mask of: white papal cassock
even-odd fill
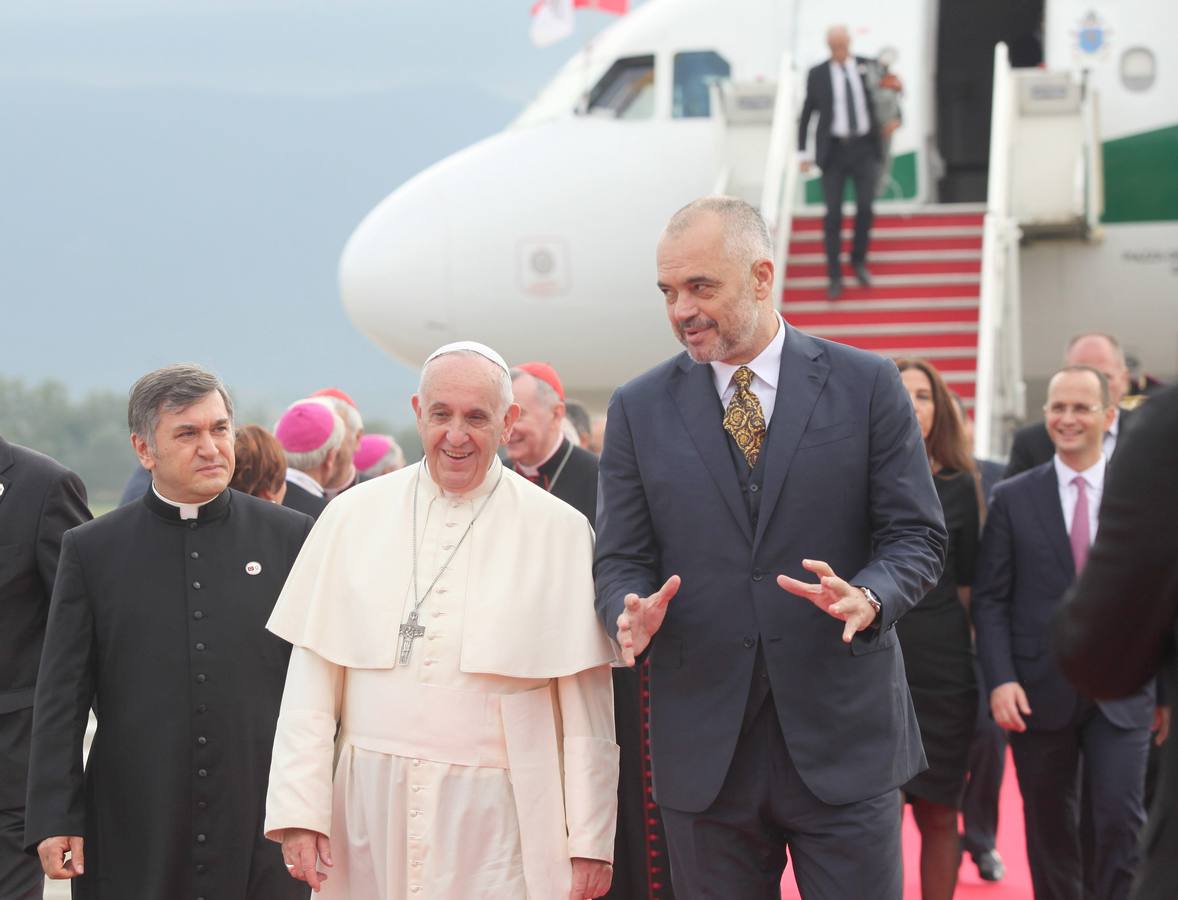
[[[438,489],[422,463],[360,485],[337,497],[315,525],[277,602],[268,628],[294,645],[275,740],[264,828],[273,839],[290,826],[329,835],[335,864],[319,897],[351,900],[565,898],[569,894],[571,857],[612,860],[618,764],[609,667],[615,652],[593,611],[592,532],[583,515],[504,467],[495,459],[481,486],[461,497]],[[416,640],[408,666],[397,666],[398,628],[413,607],[411,531],[418,468],[418,594],[423,594],[455,547],[458,552],[419,611],[425,635]],[[502,482],[464,541],[459,540],[501,476]]]

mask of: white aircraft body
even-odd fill
[[[807,68],[826,59],[825,32],[832,23],[848,24],[854,53],[871,57],[890,47],[904,86],[902,126],[893,140],[893,183],[876,214],[935,209],[937,204],[986,201],[995,43],[1007,42],[1013,56],[1041,53],[1047,70],[1072,73],[1099,96],[1099,138],[1103,152],[1103,221],[1084,235],[1030,241],[1020,252],[1022,364],[1032,387],[1056,367],[1066,335],[1091,328],[1115,332],[1150,371],[1169,377],[1178,367],[1178,72],[1162,64],[1169,35],[1178,31],[1178,5],[1168,0],[952,0],[651,0],[615,23],[574,56],[509,128],[427,168],[393,192],[359,225],[341,260],[341,297],[356,326],[394,357],[415,365],[440,343],[464,337],[486,341],[514,361],[543,358],[557,366],[570,394],[599,407],[617,385],[677,351],[655,284],[654,247],[670,213],[697,196],[720,191],[761,203],[773,138],[773,94],[785,59],[793,64],[794,120]],[[814,172],[796,187],[795,218],[822,213]],[[717,87],[728,84],[737,98],[726,116],[719,108]],[[796,142],[795,123],[780,131]]]

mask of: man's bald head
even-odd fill
[[[1112,406],[1117,406],[1129,387],[1129,374],[1123,351],[1119,342],[1114,336],[1101,332],[1090,332],[1077,335],[1070,340],[1065,351],[1065,363],[1069,366],[1085,366],[1094,369],[1107,379]]]
[[[832,59],[841,63],[848,57],[851,39],[848,28],[843,24],[829,26],[826,35],[827,44],[830,50]]]

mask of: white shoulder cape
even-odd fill
[[[526,678],[561,677],[615,661],[615,648],[595,614],[592,571],[593,537],[588,521],[576,510],[495,461],[487,477],[504,479],[468,535],[469,581],[463,622],[460,667],[463,672]],[[331,501],[308,537],[278,599],[267,626],[273,633],[338,665],[355,668],[392,668],[396,661],[398,629],[412,605],[408,590],[412,569],[411,536],[414,483],[420,463],[354,487]],[[438,493],[426,469],[422,469],[420,490],[423,498]],[[419,573],[420,591],[426,590],[435,573]]]

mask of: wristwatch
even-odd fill
[[[855,586],[863,593],[870,604],[873,608],[876,614],[876,618],[869,627],[881,625],[880,619],[882,612],[882,605],[873,591],[866,586]]]

